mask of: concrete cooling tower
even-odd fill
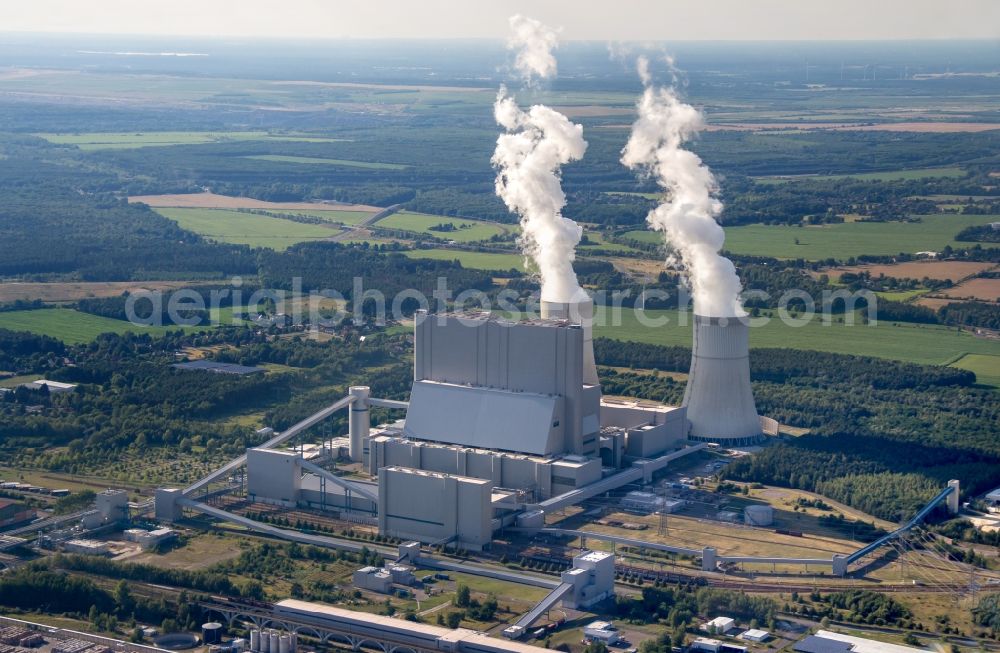
[[[540,304],[540,317],[544,319],[562,319],[581,324],[583,331],[583,381],[585,385],[598,386],[599,382],[596,366],[593,347],[593,328],[594,304],[589,297],[579,301],[569,302],[555,302],[542,300]]]
[[[745,445],[758,441],[762,433],[761,421],[757,413],[750,382],[748,328],[745,318],[720,318],[695,315],[692,358],[689,376],[683,401],[691,427],[690,435],[691,439],[711,441],[731,445]]]

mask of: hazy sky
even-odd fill
[[[1000,38],[1000,0],[545,0],[494,2],[479,0],[0,0],[0,31],[44,31],[102,33],[218,35],[339,38],[349,37],[370,38],[500,38],[506,36],[508,16],[519,11],[563,29],[563,38],[573,40],[798,39]]]

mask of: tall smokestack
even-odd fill
[[[540,316],[545,319],[564,319],[581,325],[583,330],[583,381],[585,385],[599,385],[593,346],[593,327],[594,305],[592,300],[581,291],[579,294],[584,294],[584,299],[575,299],[569,302],[559,302],[542,299],[540,303]]]
[[[760,439],[762,430],[750,383],[748,328],[747,317],[710,317],[695,315],[691,366],[683,402],[691,428],[690,436],[694,439],[711,441],[732,445],[752,444]]]

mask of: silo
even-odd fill
[[[290,649],[291,653],[297,653],[297,633],[291,632],[293,633],[289,633],[290,645]]]
[[[202,624],[202,639],[205,644],[217,644],[221,642],[222,630],[222,624],[217,622],[210,622]]]
[[[693,342],[691,366],[683,402],[691,428],[691,439],[716,442],[726,445],[741,445],[752,444],[760,439],[762,431],[751,388],[749,365],[749,336],[748,317],[710,317],[694,315]]]
[[[290,640],[288,635],[281,635],[279,639],[279,653],[290,653]]]
[[[366,386],[353,386],[349,388],[349,393],[354,399],[349,408],[349,456],[352,461],[360,463],[363,459],[363,450],[364,442],[370,435],[370,421],[369,406],[370,388]]]
[[[270,653],[270,638],[269,633],[265,631],[261,631],[260,636],[260,653]]]
[[[269,645],[270,653],[280,653],[280,637],[278,631],[271,631],[269,635],[270,641]]]
[[[587,385],[599,385],[593,346],[593,331],[594,309],[593,300],[586,296],[582,299],[570,302],[555,302],[544,300],[540,301],[540,317],[544,319],[563,319],[582,326],[583,330],[583,382]]]
[[[261,649],[260,646],[260,631],[256,629],[252,629],[250,632],[250,650],[259,653]]]

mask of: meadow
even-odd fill
[[[801,180],[821,180],[852,179],[866,181],[886,181],[909,180],[937,177],[948,177],[955,178],[965,176],[965,171],[959,167],[938,167],[934,168],[908,169],[890,171],[867,173],[824,175],[778,176],[759,177],[755,178],[756,183],[773,184]]]
[[[1000,388],[1000,355],[980,354],[968,354],[951,364],[954,367],[969,370],[975,373],[980,384],[989,385]]]
[[[251,155],[243,158],[281,163],[307,164],[318,165],[331,165],[370,169],[401,170],[406,170],[409,166],[401,164],[338,159],[297,156],[279,155]]]
[[[226,131],[212,132],[190,131],[166,131],[164,132],[135,132],[40,133],[34,134],[55,144],[76,146],[82,150],[127,149],[158,146],[191,145],[235,140],[248,141],[336,142],[344,139],[338,139],[290,134],[286,135],[257,131]]]
[[[378,221],[375,226],[388,229],[396,229],[420,233],[435,237],[458,242],[472,242],[486,240],[493,236],[505,233],[505,229],[498,224],[466,219],[412,212],[408,211],[401,211]],[[438,231],[430,228],[442,224],[450,224],[455,228],[451,231]]]
[[[346,210],[318,210],[308,209],[304,210],[294,209],[289,210],[267,211],[276,215],[286,214],[319,218],[326,221],[337,224],[350,225],[357,225],[372,217],[373,213],[368,211]]]
[[[183,228],[216,241],[248,245],[252,247],[267,247],[280,251],[296,243],[311,240],[320,240],[332,237],[337,232],[333,226],[301,223],[269,216],[222,209],[156,208],[155,210],[163,216],[176,222]]]
[[[464,267],[472,269],[505,271],[513,269],[524,271],[524,262],[523,257],[517,254],[510,254],[441,249],[428,249],[410,250],[402,253],[411,258],[420,258],[438,260],[458,260]]]
[[[77,344],[91,342],[103,333],[111,333],[122,334],[127,332],[146,333],[156,336],[162,335],[168,331],[168,327],[157,327],[137,325],[124,321],[90,314],[67,308],[51,308],[35,310],[2,312],[0,316],[0,328],[18,331],[26,331],[59,339],[68,344]]]
[[[1000,341],[976,337],[966,332],[941,326],[883,322],[870,326],[861,323],[860,316],[856,316],[854,327],[836,323],[823,325],[818,316],[800,328],[787,325],[775,318],[765,325],[750,328],[750,343],[752,348],[789,348],[876,357],[933,365],[949,364],[967,354],[983,356],[972,360],[984,370],[994,361],[1000,361]],[[667,324],[652,326],[643,325],[636,312],[627,308],[622,310],[620,326],[595,324],[594,336],[656,344],[690,346],[692,334],[691,317],[687,312],[649,310],[645,312],[646,321],[668,319]],[[598,320],[604,314],[598,311]]]
[[[921,222],[851,222],[813,226],[757,225],[726,227],[725,250],[736,254],[766,256],[781,259],[823,260],[829,258],[843,260],[863,254],[878,255],[893,255],[901,252],[938,251],[947,246],[960,247],[954,236],[965,227],[985,224],[995,220],[995,216],[972,215],[935,214],[915,217]],[[626,237],[645,242],[658,243],[663,241],[660,234],[645,230],[626,232]]]

